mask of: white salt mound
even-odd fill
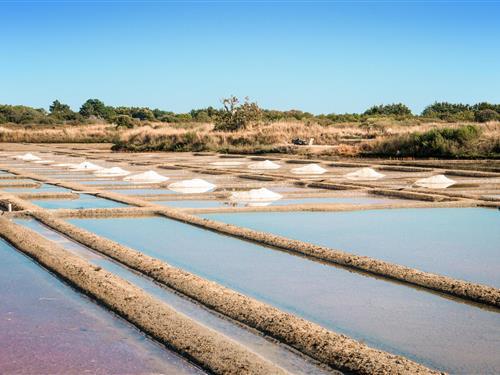
[[[42,159],[30,153],[27,153],[23,155],[18,155],[14,157],[16,159],[26,161],[38,161]]]
[[[248,166],[249,169],[260,170],[272,170],[281,168],[281,166],[280,165],[269,160],[264,160],[266,161],[262,161],[250,164]]]
[[[238,202],[270,202],[281,199],[282,195],[279,194],[265,188],[261,188],[259,189],[254,189],[247,191],[237,192],[233,192],[230,198],[230,200]]]
[[[110,168],[106,168],[95,171],[94,174],[95,175],[99,177],[106,177],[125,176],[130,174],[131,172],[125,170],[119,167],[114,167]]]
[[[163,176],[152,170],[146,172],[138,174],[128,176],[124,178],[124,181],[128,181],[144,183],[158,183],[166,181],[170,178]]]
[[[305,174],[305,175],[322,174],[328,171],[317,164],[308,164],[302,167],[292,169],[292,172],[296,174]]]
[[[168,185],[168,189],[177,192],[185,194],[196,193],[202,193],[207,192],[214,189],[217,186],[202,179],[192,179],[190,180],[184,180],[177,182]]]
[[[100,166],[93,163],[89,162],[86,161],[79,164],[73,165],[75,166],[70,166],[70,168],[76,171],[93,171],[104,170],[104,168]]]
[[[378,172],[371,168],[362,168],[360,169],[355,171],[344,175],[346,178],[354,180],[374,180],[379,179],[385,176],[385,175]]]
[[[442,175],[437,175],[426,178],[424,178],[420,179],[415,182],[415,185],[422,187],[438,189],[443,189],[448,187],[456,183],[457,182],[453,180],[448,178],[444,175],[440,174]]]

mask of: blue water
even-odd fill
[[[0,239],[0,310],[0,373],[44,374],[53,373],[173,373],[192,374],[199,373],[197,369],[181,358],[153,342],[132,326],[60,281],[50,273]]]
[[[124,207],[128,206],[125,204],[87,194],[80,194],[80,197],[77,199],[49,199],[33,200],[32,203],[46,209],[74,209],[97,208],[109,208]]]
[[[155,188],[148,188],[146,189],[121,189],[109,190],[112,192],[119,193],[117,194],[132,195],[153,195],[174,194],[178,194],[175,192],[167,189]]]
[[[318,197],[307,198],[287,199],[281,199],[270,203],[271,206],[300,205],[298,204],[324,204],[328,203],[347,204],[361,205],[366,204],[388,204],[398,202],[398,200],[393,199],[364,196],[358,197],[324,197],[326,198]],[[154,203],[162,205],[183,208],[202,208],[225,207],[233,206],[230,201],[214,200],[177,200],[175,201],[155,201]],[[247,204],[239,203],[236,207],[242,207]]]
[[[366,255],[430,272],[500,287],[500,214],[498,210],[475,208],[434,208],[430,209],[397,209],[339,212],[294,212],[272,213],[216,214],[202,215],[208,218],[321,245],[362,255]]]
[[[334,330],[364,341],[368,344],[388,351],[408,356],[427,365],[456,373],[485,372],[500,371],[500,356],[497,356],[500,343],[500,314],[462,303],[404,285],[366,276],[264,247],[167,219],[156,217],[146,218],[70,219],[73,224],[162,260],[203,277]]]
[[[223,317],[216,313],[201,306],[197,303],[185,298],[169,289],[161,286],[152,280],[137,273],[124,266],[109,259],[69,239],[34,220],[16,219],[16,223],[35,231],[47,239],[56,243],[72,253],[83,258],[89,262],[117,275],[144,290],[167,304],[176,310],[188,316],[201,324],[217,331],[254,351],[265,358],[290,371],[299,374],[322,375],[331,374],[330,371],[322,369],[300,356],[292,352],[285,347],[263,337],[259,334],[242,327],[234,322]]]
[[[134,184],[128,181],[116,180],[111,179],[109,180],[101,180],[83,181],[79,181],[79,183],[86,185],[134,185]]]
[[[23,193],[32,193],[53,192],[70,192],[71,190],[66,188],[54,185],[48,184],[43,184],[38,188],[7,188],[1,189],[8,192]]]

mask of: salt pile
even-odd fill
[[[111,168],[106,168],[100,169],[94,172],[94,176],[95,175],[99,177],[111,177],[126,176],[130,174],[131,172],[125,170],[119,167],[113,167]]]
[[[360,169],[350,173],[345,174],[344,177],[345,177],[352,180],[376,180],[381,178],[385,176],[385,175],[378,172],[371,168],[362,168]]]
[[[13,157],[16,159],[26,161],[38,161],[42,159],[30,153],[27,153],[23,155],[18,155]]]
[[[168,185],[168,189],[172,190],[172,191],[185,194],[198,193],[204,193],[214,189],[217,186],[202,179],[192,179],[190,180],[184,180],[177,182]]]
[[[150,183],[160,183],[165,181],[169,179],[168,177],[163,176],[152,170],[149,171],[125,177],[123,180],[128,181],[147,184]]]
[[[307,175],[322,174],[328,171],[317,164],[309,164],[302,167],[292,169],[292,172],[296,174],[303,174]]]
[[[70,168],[76,171],[93,171],[104,170],[104,168],[98,165],[94,164],[90,162],[82,162],[82,163],[71,166],[70,164]]]
[[[259,189],[253,189],[248,191],[238,192],[233,192],[230,198],[231,201],[240,203],[244,203],[249,206],[266,206],[270,204],[274,201],[281,199],[282,195],[279,194],[265,188],[261,188]]]
[[[249,169],[262,170],[272,170],[281,168],[281,166],[280,165],[268,160],[266,160],[264,161],[257,162],[249,165],[248,166]]]
[[[426,178],[423,178],[416,181],[415,184],[416,185],[421,187],[439,189],[443,189],[448,187],[456,183],[457,182],[453,180],[448,178],[444,175],[440,174],[442,175],[437,175]]]

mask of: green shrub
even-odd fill
[[[393,137],[377,143],[369,152],[379,155],[389,156],[434,157],[467,157],[479,154],[482,151],[476,148],[481,135],[481,130],[478,126],[472,125],[467,125],[457,128],[446,128],[434,129],[421,133],[418,132],[407,135]],[[495,151],[494,150],[482,150],[486,153]]]
[[[401,103],[394,103],[396,104],[383,105],[373,106],[364,112],[364,115],[373,116],[373,115],[396,116],[400,116],[402,117],[407,116],[411,116],[412,114],[411,110],[405,105]]]
[[[250,103],[246,97],[244,103],[240,104],[239,99],[232,95],[230,98],[223,99],[223,108],[216,117],[214,129],[222,131],[234,131],[244,129],[252,122],[262,119],[262,111],[255,102]]]
[[[485,122],[492,121],[496,120],[500,118],[500,114],[495,111],[496,110],[490,109],[483,109],[483,110],[476,111],[474,115],[475,121],[483,123]]]
[[[131,117],[127,115],[119,115],[115,117],[114,121],[113,121],[116,126],[116,128],[132,128],[136,126],[138,122]]]

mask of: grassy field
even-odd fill
[[[138,152],[143,151],[214,151],[232,153],[249,153],[253,154],[273,152],[300,154],[306,157],[312,154],[317,157],[340,156],[427,157],[458,158],[498,158],[500,154],[500,122],[496,121],[472,125],[468,122],[458,122],[450,123],[413,118],[404,120],[399,120],[383,117],[375,117],[364,122],[349,122],[324,125],[314,122],[288,120],[255,124],[243,130],[231,131],[215,131],[212,123],[178,123],[146,122],[132,129],[118,128],[108,123],[97,123],[85,125],[22,125],[14,124],[0,126],[0,142],[51,143],[113,143],[115,150]],[[295,138],[307,140],[313,138],[314,147],[296,146],[290,142]]]

